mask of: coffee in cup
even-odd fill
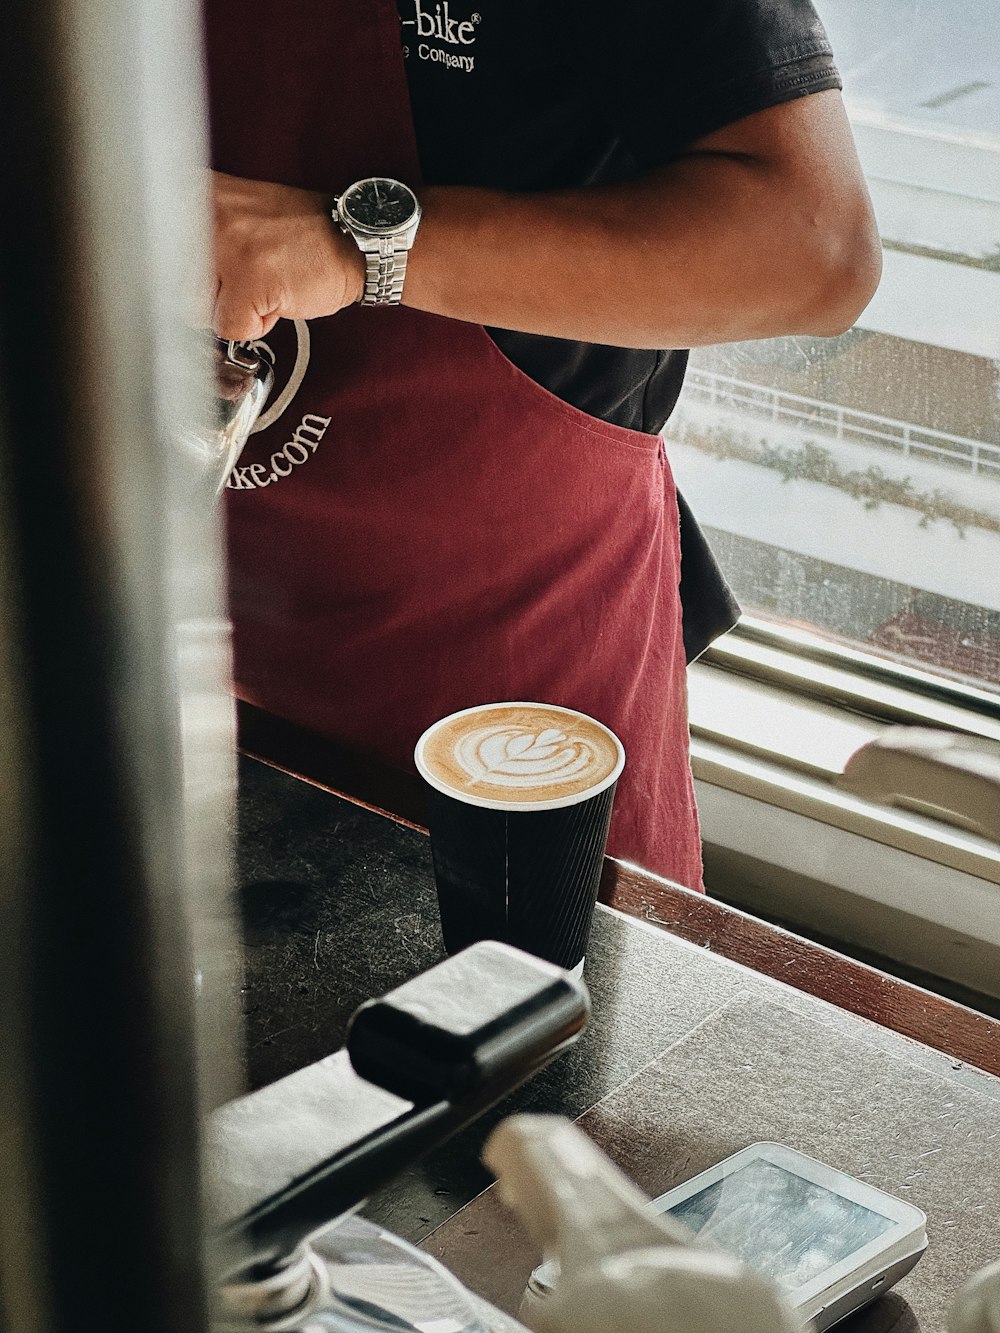
[[[450,954],[483,938],[499,939],[567,968],[581,967],[598,890],[616,783],[626,760],[620,740],[601,722],[575,710],[543,703],[505,702],[464,709],[433,724],[418,740],[414,759],[427,787],[428,817],[445,946]]]

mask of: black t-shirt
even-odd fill
[[[810,0],[397,0],[423,181],[436,185],[475,185],[517,191],[569,188],[628,180],[674,159],[698,138],[745,116],[800,95],[841,86],[826,36]],[[490,333],[509,360],[549,390],[587,413],[631,429],[660,432],[678,398],[688,353],[624,349],[491,328]],[[734,622],[738,610],[689,511],[681,501],[682,593],[685,639],[689,660]]]

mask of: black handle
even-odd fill
[[[253,1155],[264,1156],[295,1131],[304,1101],[310,1106],[309,1129],[321,1128],[310,1162],[308,1142],[287,1171],[286,1182],[221,1226],[217,1234],[230,1262],[275,1263],[291,1252],[306,1236],[357,1206],[376,1188],[511,1091],[577,1038],[590,1016],[585,985],[559,969],[500,943],[480,942],[381,998],[364,1003],[352,1019],[346,1048],[354,1073],[347,1069],[343,1051],[221,1110],[216,1116],[215,1141],[235,1174],[252,1175]],[[261,1164],[264,1179],[272,1164]]]

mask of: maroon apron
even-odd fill
[[[679,525],[674,488],[660,439],[597,420],[553,396],[508,362],[483,328],[410,309],[354,307],[308,325],[282,321],[261,349],[276,362],[276,383],[262,429],[252,437],[227,487],[228,532],[237,693],[261,708],[398,766],[412,768],[412,747],[425,726],[446,713],[489,701],[529,699],[575,707],[608,724],[623,739],[628,761],[616,797],[608,851],[692,887],[701,887],[700,846],[688,755],[686,688],[679,596]],[[395,0],[299,0],[286,4],[205,2],[215,168],[232,174],[332,192],[365,175],[385,174],[419,186],[419,172]]]

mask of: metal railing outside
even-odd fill
[[[893,449],[906,456],[931,458],[1000,481],[1000,445],[960,436],[803,396],[692,366],[686,377],[682,405],[699,400],[727,410],[817,432],[833,439]]]

